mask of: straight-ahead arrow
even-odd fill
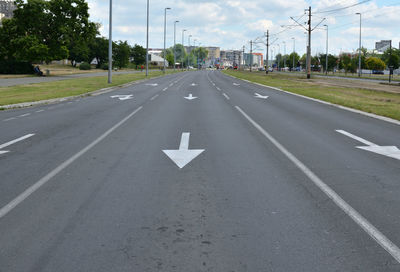
[[[193,100],[199,97],[195,97],[191,94],[190,93],[188,97],[183,97],[188,100]]]
[[[378,154],[400,160],[400,150],[395,146],[380,146],[366,140],[343,130],[336,130],[337,132],[356,140],[364,144],[366,144],[366,146],[356,146],[356,148],[364,150]]]
[[[0,156],[2,154],[8,153],[10,151],[2,150],[1,149],[2,149],[9,146],[21,141],[22,141],[35,135],[36,134],[28,134],[26,135],[11,141],[4,144],[0,145]]]
[[[257,93],[255,93],[255,98],[266,99],[270,96],[263,96]]]
[[[112,96],[109,97],[113,98],[117,98],[122,101],[125,100],[133,99],[133,95],[116,95]]]
[[[184,167],[203,152],[205,151],[204,149],[196,150],[189,150],[189,143],[190,133],[185,132],[187,133],[182,133],[180,145],[178,150],[163,150],[164,153],[181,169]]]

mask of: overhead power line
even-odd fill
[[[314,14],[332,13],[333,13],[347,9],[363,4],[372,1],[370,0],[365,0],[363,1],[362,1],[358,3],[344,7],[340,8],[338,8],[330,10],[315,12]]]

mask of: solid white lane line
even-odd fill
[[[294,164],[323,192],[344,212],[358,225],[372,238],[393,257],[396,261],[400,263],[400,249],[382,233],[343,199],[332,189],[326,184],[304,164],[291,153],[272,136],[250,117],[239,107],[235,105],[235,107],[248,121],[276,147]]]
[[[223,96],[228,100],[230,100],[230,98],[227,94],[223,93]]]
[[[377,145],[362,138],[352,134],[343,130],[336,130],[337,132],[349,137],[362,143],[368,146],[377,146]]]
[[[40,110],[36,111],[36,113],[40,113],[46,111],[44,110]]]
[[[31,115],[31,113],[27,113],[19,116],[17,117],[25,117]]]
[[[149,100],[153,100],[156,99],[159,95],[160,94],[158,94],[154,96]]]
[[[0,219],[2,218],[20,204],[31,195],[35,192],[42,186],[46,184],[46,183],[79,158],[86,153],[103,140],[109,135],[130,119],[133,116],[143,108],[141,105],[140,107],[127,116],[107,131],[87,146],[77,153],[62,163],[57,167],[38,181],[10,202],[7,205],[0,209]]]
[[[15,120],[16,118],[17,117],[12,117],[10,118],[2,120],[7,122],[8,121]]]

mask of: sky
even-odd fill
[[[188,45],[188,36],[192,34],[191,45],[196,39],[196,45],[207,46],[216,46],[226,50],[245,48],[247,53],[250,49],[250,40],[256,41],[253,52],[260,52],[265,54],[265,31],[270,30],[272,47],[275,53],[291,53],[294,49],[301,55],[306,52],[306,45],[307,37],[304,29],[291,19],[291,16],[304,26],[307,19],[305,9],[312,6],[312,26],[316,27],[312,34],[312,54],[325,53],[327,31],[324,25],[328,25],[329,33],[329,54],[356,51],[359,43],[360,17],[354,13],[362,13],[362,46],[374,50],[376,40],[392,40],[394,47],[399,48],[400,36],[400,0],[302,0],[195,0],[150,0],[150,15],[149,48],[163,48],[164,14],[164,8],[169,7],[167,14],[167,30],[166,41],[167,47],[173,46],[174,40],[174,21],[180,21],[176,25],[176,43],[182,43],[182,30],[186,28],[184,44]],[[113,0],[113,40],[126,40],[131,44],[146,45],[146,0]],[[108,26],[109,0],[86,0],[89,4],[90,20],[101,24],[101,36],[108,37]]]

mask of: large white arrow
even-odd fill
[[[184,167],[203,152],[205,151],[204,149],[198,150],[189,150],[189,143],[190,133],[185,132],[187,133],[182,133],[180,145],[178,150],[163,150],[163,151],[178,167],[182,169]]]
[[[258,98],[262,99],[266,99],[270,96],[263,96],[257,93],[255,93],[255,97]]]
[[[366,140],[343,130],[336,130],[337,132],[347,136],[360,142],[364,144],[366,144],[366,146],[356,146],[356,148],[379,154],[385,156],[400,160],[400,150],[395,146],[380,146]]]
[[[195,97],[191,94],[190,93],[188,97],[183,97],[188,100],[193,100],[199,97]]]
[[[124,101],[122,100],[126,100],[133,99],[133,95],[113,95],[115,96],[111,96],[111,98],[119,98],[117,99]]]
[[[28,134],[26,135],[21,137],[17,139],[11,141],[4,144],[0,145],[0,156],[2,154],[8,153],[10,151],[2,150],[1,149],[2,149],[9,146],[21,141],[22,141],[35,135],[36,134]]]

